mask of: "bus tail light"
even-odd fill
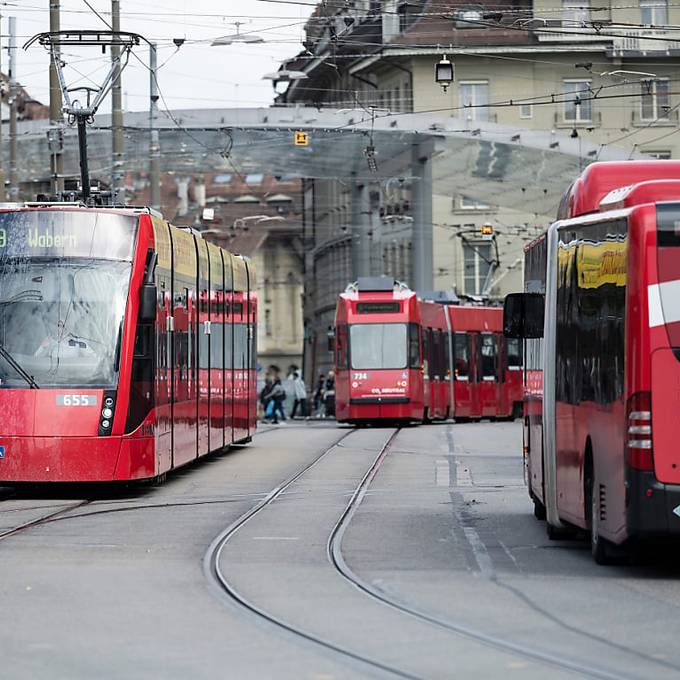
[[[626,442],[627,464],[636,470],[649,471],[654,471],[653,455],[651,409],[651,392],[640,392],[633,395],[628,402],[626,428],[627,426]]]

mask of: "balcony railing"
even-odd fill
[[[612,39],[612,55],[620,55],[628,52],[643,53],[655,52],[653,53],[666,52],[673,50],[680,50],[680,31],[676,30],[636,29],[632,30],[621,31],[621,35]],[[611,29],[606,32],[613,32]]]
[[[575,26],[573,22],[563,22],[559,20],[550,20],[543,26],[537,23],[530,27],[537,30],[536,35],[539,42],[557,42],[570,43],[601,42],[610,40],[601,36],[592,28]],[[551,28],[557,29],[552,33]]]

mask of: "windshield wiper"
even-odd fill
[[[39,385],[34,380],[33,376],[29,375],[25,370],[13,357],[6,349],[4,345],[0,344],[0,354],[14,369],[29,385],[33,389],[39,389]]]

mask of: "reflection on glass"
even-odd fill
[[[0,342],[24,369],[42,387],[72,386],[95,387],[110,387],[116,384],[123,320],[130,275],[130,263],[76,258],[36,258],[24,260],[0,260]],[[26,387],[25,381],[4,359],[0,357],[0,387]]]
[[[350,326],[350,351],[352,368],[364,370],[371,369],[402,369],[407,367],[407,324],[381,324],[355,324]]]

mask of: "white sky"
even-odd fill
[[[316,3],[312,0],[299,0],[311,6],[254,0],[121,0],[121,29],[138,33],[158,44],[158,64],[163,64],[158,77],[161,89],[169,108],[246,107],[268,105],[272,102],[273,90],[271,81],[262,79],[263,74],[278,70],[281,60],[300,52],[304,23]],[[34,34],[49,30],[49,0],[7,0],[0,3],[3,48],[7,48],[8,16],[16,16],[19,47]],[[48,75],[49,57],[42,47],[37,46],[25,51],[19,48],[17,59],[18,80],[32,96],[46,104],[49,98]],[[110,62],[108,55],[69,47],[63,59],[78,69],[80,75],[73,71],[67,72],[68,85],[93,85],[85,76],[98,84],[105,78]],[[123,75],[124,107],[128,110],[147,110],[149,103],[149,72],[132,57]],[[107,28],[82,0],[62,0],[62,28]],[[240,31],[256,33],[267,41],[263,44],[210,47],[212,38],[236,33],[235,21],[245,22]],[[87,0],[109,22],[111,0]],[[148,64],[148,46],[136,49],[143,62]],[[186,38],[186,43],[176,52],[172,38]],[[2,70],[7,72],[7,50],[2,50]],[[110,105],[105,101],[99,113],[110,113]]]

